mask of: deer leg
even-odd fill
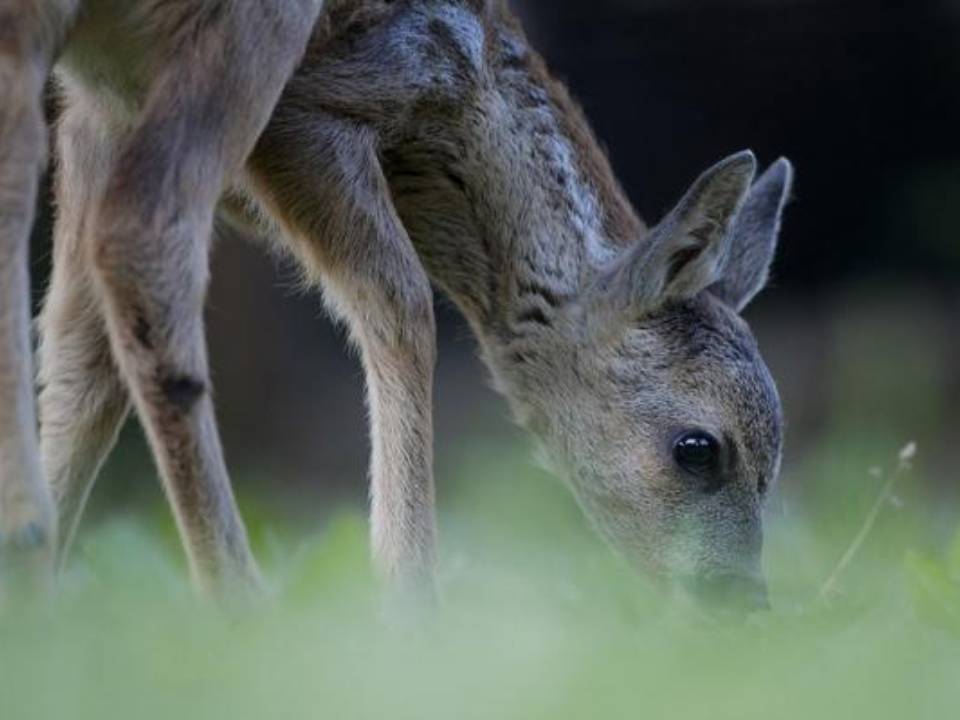
[[[128,397],[111,354],[106,328],[85,252],[84,234],[89,231],[90,211],[100,197],[112,163],[109,124],[98,119],[96,111],[75,99],[60,118],[58,129],[58,171],[56,189],[58,215],[55,228],[53,273],[40,318],[39,378],[40,444],[43,472],[51,485],[59,519],[58,557],[63,562],[99,468],[113,445],[129,409]]]
[[[158,69],[136,126],[118,143],[115,163],[94,214],[90,248],[95,284],[103,303],[111,347],[157,461],[185,545],[193,577],[202,590],[221,595],[232,589],[256,588],[259,577],[228,479],[214,414],[204,336],[202,312],[208,277],[208,254],[214,207],[228,177],[242,166],[305,45],[318,8],[312,3],[245,2],[217,4],[218,13],[198,11],[192,28],[177,35],[185,46],[169,48],[166,65]],[[180,18],[180,29],[192,18]]]
[[[377,158],[372,134],[314,112],[301,118],[280,112],[263,136],[251,160],[252,184],[264,205],[281,226],[308,270],[320,281],[333,312],[345,321],[362,353],[370,408],[372,549],[376,566],[392,586],[430,591],[435,553],[435,519],[432,465],[432,383],[435,358],[435,325],[429,280],[395,211]]]
[[[46,131],[42,103],[43,90],[60,36],[72,14],[71,1],[39,3],[22,0],[1,0],[0,5],[0,193],[0,564],[23,571],[29,585],[46,585],[51,576],[52,556],[56,533],[53,506],[47,486],[43,480],[38,459],[29,325],[30,305],[28,262],[28,241],[34,217],[38,180],[45,159]]]

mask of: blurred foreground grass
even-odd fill
[[[197,602],[187,585],[180,555],[167,521],[112,520],[84,532],[54,607],[7,608],[0,618],[0,719],[47,718],[548,718],[635,717],[668,718],[952,718],[960,708],[960,536],[951,540],[944,524],[933,523],[923,494],[912,492],[923,464],[904,478],[828,604],[817,603],[816,592],[861,523],[883,481],[852,460],[853,469],[837,467],[838,448],[816,454],[798,472],[830,477],[830,482],[806,488],[802,508],[787,496],[771,508],[767,559],[775,610],[738,626],[709,624],[652,592],[593,537],[564,490],[514,453],[478,448],[462,456],[454,488],[444,486],[442,604],[432,622],[385,623],[369,568],[363,519],[343,512],[314,539],[247,509],[257,549],[276,594],[269,604],[253,611],[225,616]],[[872,459],[895,463],[895,451]]]

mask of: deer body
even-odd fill
[[[431,399],[435,344],[431,280],[458,304],[479,339],[485,360],[519,419],[535,436],[601,533],[637,565],[682,577],[759,586],[761,496],[778,471],[781,436],[777,394],[738,311],[765,283],[791,172],[783,160],[752,185],[755,163],[749,152],[733,156],[705,173],[663,222],[649,228],[636,217],[579,111],[560,84],[551,79],[504,3],[484,0],[329,0],[300,65],[242,171],[235,173],[223,207],[296,255],[361,349],[371,410],[373,553],[384,574],[403,585],[429,585],[435,550]],[[197,310],[207,267],[197,254],[143,256],[114,274],[111,256],[89,251],[88,207],[97,205],[104,164],[112,165],[110,136],[82,84],[67,86],[68,101],[59,134],[61,160],[55,275],[42,318],[41,419],[44,468],[52,483],[67,545],[93,478],[126,413],[126,387],[139,368],[159,385],[158,392],[133,394],[167,479],[215,476],[221,492],[175,498],[188,544],[213,548],[205,556],[231,555],[231,536],[192,534],[187,518],[209,518],[211,530],[236,526],[206,389],[203,356],[156,360],[156,347],[197,350],[200,325],[143,313],[143,277],[152,273],[161,288],[180,296],[184,277],[197,277],[186,301]],[[122,286],[106,304],[106,334],[96,300],[103,296],[105,276]],[[137,82],[121,84],[137,99]]]
[[[551,78],[504,2],[423,0],[397,3],[343,0],[333,2],[247,166],[246,181],[239,190],[275,238],[298,254],[362,349],[370,394],[373,439],[372,516],[375,554],[388,574],[403,576],[429,567],[433,552],[433,488],[430,464],[430,390],[435,340],[428,279],[452,296],[477,335],[487,364],[522,424],[532,431],[602,534],[637,564],[725,592],[729,584],[760,598],[761,500],[778,471],[781,436],[779,400],[739,311],[765,283],[790,182],[791,166],[782,159],[751,187],[756,163],[748,152],[732,157],[705,173],[668,217],[651,229],[636,216],[582,115],[561,84]],[[715,466],[702,471],[678,468],[670,444],[705,436],[715,443]]]
[[[248,165],[247,197],[274,228],[270,233],[302,258],[308,273],[323,286],[333,311],[345,320],[363,353],[370,393],[373,438],[372,505],[375,554],[388,576],[430,572],[434,538],[430,390],[435,346],[430,279],[453,298],[475,331],[494,376],[521,417],[526,413],[524,387],[523,353],[550,354],[549,316],[562,304],[571,304],[594,269],[615,256],[616,246],[642,230],[579,113],[560,85],[553,83],[506,10],[469,2],[409,3],[341,2],[330,5],[330,24],[318,33]],[[376,368],[380,355],[394,358],[384,370]],[[393,516],[402,507],[410,517]],[[302,138],[313,138],[306,150]]]

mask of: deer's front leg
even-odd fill
[[[412,251],[405,233],[379,236],[381,258],[351,277],[339,277],[327,283],[328,292],[349,324],[362,353],[368,396],[371,439],[371,523],[373,555],[378,568],[390,583],[430,591],[435,555],[435,506],[432,467],[432,386],[435,357],[435,328],[429,283],[422,269],[405,256]]]
[[[362,353],[368,391],[372,447],[371,474],[371,515],[373,555],[379,571],[392,586],[431,592],[436,536],[432,463],[432,384],[435,359],[435,325],[430,284],[408,236],[396,214],[374,148],[374,140],[357,126],[313,113],[301,118],[284,111],[283,103],[252,156],[252,174],[262,202],[279,221],[306,267],[322,284],[333,311],[346,322]]]

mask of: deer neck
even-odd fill
[[[398,210],[432,278],[462,310],[481,341],[485,358],[508,395],[517,395],[508,387],[531,369],[556,335],[559,313],[576,298],[598,267],[608,263],[623,247],[643,236],[646,229],[631,207],[581,113],[562,85],[550,78],[541,61],[525,44],[504,42],[501,35],[501,51],[491,83],[471,94],[471,103],[447,111],[445,119],[423,124],[430,133],[408,139],[402,148],[385,153],[385,165]]]

